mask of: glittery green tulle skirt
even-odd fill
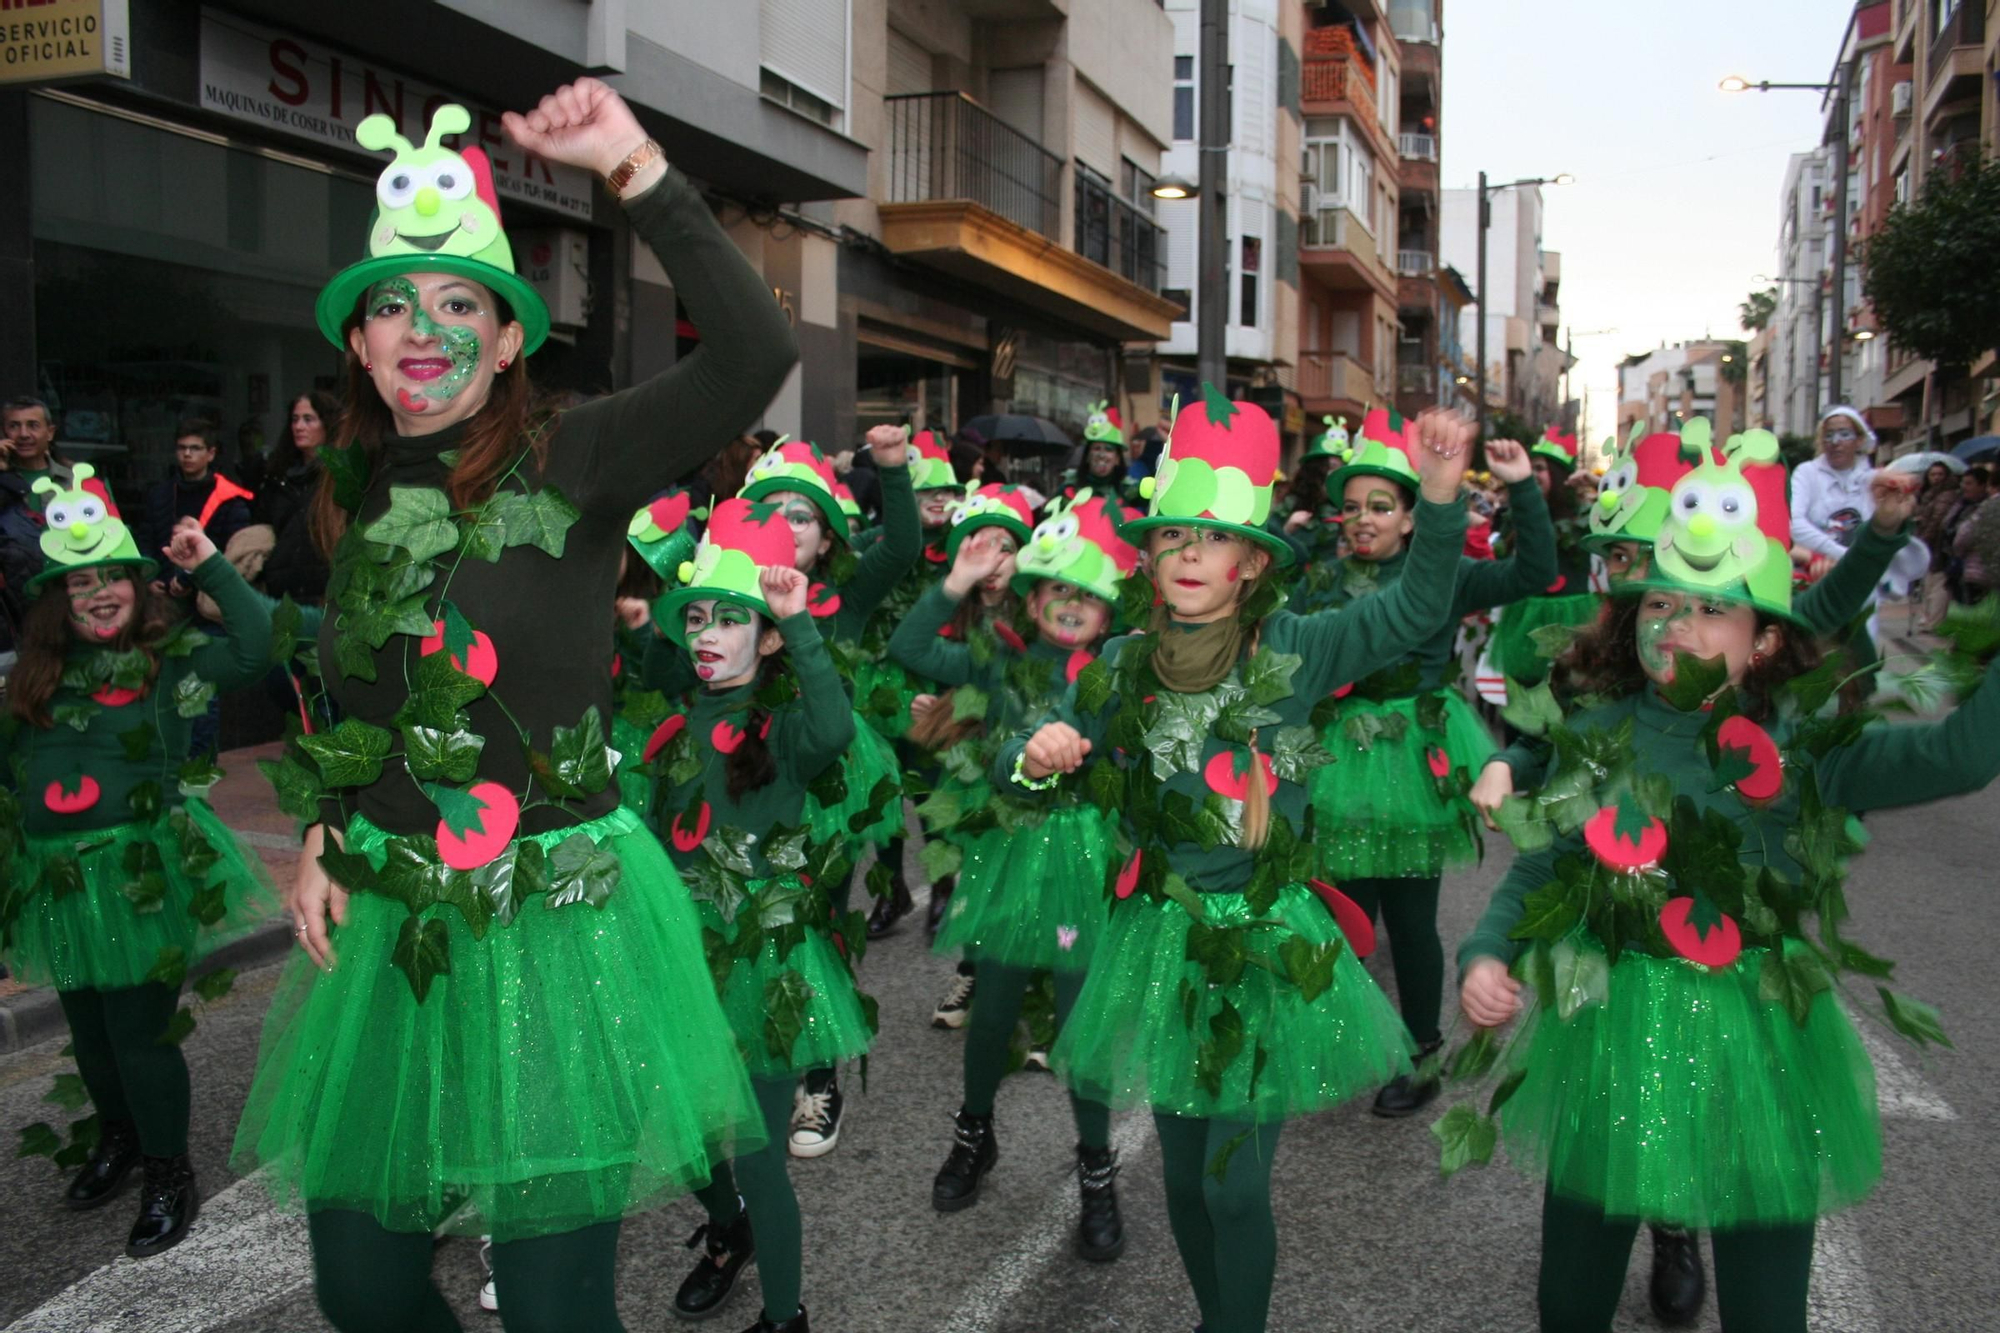
[[[901,765],[894,748],[857,710],[855,739],[842,756],[841,769],[846,788],[845,798],[836,805],[823,806],[808,793],[805,812],[814,842],[839,841],[850,847],[884,844],[904,832],[904,810],[901,787]],[[892,788],[878,790],[885,778],[893,783]],[[856,828],[856,816],[868,815]]]
[[[620,859],[622,877],[601,908],[575,903],[551,909],[531,898],[510,924],[493,923],[477,941],[455,907],[431,907],[424,918],[446,924],[450,972],[436,976],[422,1004],[392,957],[407,911],[400,902],[369,892],[350,896],[346,924],[333,929],[336,968],[323,974],[295,955],[275,994],[231,1162],[240,1175],[260,1169],[280,1205],[365,1211],[390,1231],[431,1232],[467,1202],[453,1228],[508,1240],[578,1229],[669,1201],[708,1181],[712,1164],[761,1145],[764,1136],[745,1071],[704,962],[695,909],[663,849],[632,812],[622,809],[589,823],[534,837],[548,847],[582,830]],[[380,862],[387,835],[358,817],[348,828],[347,849]]]
[[[1766,1003],[1758,993],[1763,950],[1746,950],[1732,967],[1714,971],[1680,960],[1628,954],[1611,969],[1607,999],[1579,1009],[1566,1021],[1538,1006],[1508,1056],[1527,1076],[1499,1114],[1509,1156],[1522,1170],[1545,1175],[1557,1192],[1602,1206],[1606,1214],[1701,1229],[1802,1223],[1865,1197],[1881,1173],[1881,1139],[1873,1066],[1833,992],[1819,994],[1801,1027],[1782,1004]]]
[[[1535,596],[1509,604],[1501,610],[1490,647],[1492,660],[1497,668],[1510,679],[1525,685],[1537,684],[1550,675],[1552,659],[1542,656],[1532,637],[1534,630],[1550,625],[1581,627],[1596,622],[1605,600],[1598,595],[1587,591],[1550,596]]]
[[[621,716],[613,716],[609,744],[619,755],[615,776],[622,804],[644,816],[650,806],[653,782],[644,770],[642,755],[648,737],[646,732]]]
[[[756,901],[801,893],[800,880],[793,874],[743,884],[749,899],[728,923],[711,902],[699,903],[710,967],[717,977],[722,1006],[746,1065],[754,1076],[768,1078],[826,1068],[867,1053],[875,1034],[870,1005],[863,999],[827,920],[801,922],[798,929],[763,929],[763,945],[751,958],[736,957],[739,934],[753,918]]]
[[[857,712],[881,738],[893,741],[902,739],[911,727],[911,703],[924,688],[899,665],[889,659],[865,661],[857,670],[853,684]]]
[[[1429,877],[1478,860],[1481,848],[1476,817],[1467,797],[1455,788],[1459,769],[1473,780],[1496,750],[1489,732],[1458,690],[1442,690],[1434,696],[1442,699],[1442,731],[1428,731],[1419,725],[1419,697],[1377,701],[1348,696],[1320,739],[1334,760],[1312,771],[1308,792],[1315,811],[1315,842],[1322,877],[1336,883],[1346,879]],[[1400,738],[1379,730],[1383,723],[1402,718]],[[1433,764],[1442,759],[1446,777],[1435,776]]]
[[[1282,890],[1262,929],[1252,930],[1249,947],[1276,970],[1250,964],[1229,985],[1209,986],[1203,968],[1186,957],[1193,920],[1178,903],[1137,896],[1113,906],[1107,931],[1051,1058],[1072,1089],[1085,1098],[1122,1108],[1142,1106],[1180,1116],[1269,1123],[1330,1108],[1410,1070],[1412,1042],[1395,1009],[1355,957],[1327,909],[1307,888],[1295,884]],[[1341,940],[1331,984],[1308,1004],[1297,987],[1284,979],[1279,949],[1292,936],[1314,945]],[[1207,925],[1243,925],[1255,921],[1242,894],[1201,894]]]
[[[1068,805],[1053,811],[1036,825],[981,834],[967,842],[958,881],[935,941],[935,951],[1025,968],[1077,972],[1087,967],[1106,927],[1105,885],[1111,829],[1108,819],[1093,805]]]
[[[30,833],[9,877],[6,962],[18,980],[61,990],[125,988],[142,984],[165,952],[189,963],[253,929],[278,911],[278,901],[259,858],[241,845],[205,802],[192,798],[152,823],[131,823],[61,835]]]

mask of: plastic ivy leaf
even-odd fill
[[[187,950],[180,946],[164,946],[158,950],[153,964],[144,979],[148,983],[156,983],[177,989],[184,980],[188,964]]]
[[[362,531],[370,541],[401,547],[416,561],[427,561],[458,546],[459,532],[451,520],[450,500],[443,491],[434,487],[391,487],[389,508]]]
[[[398,723],[430,727],[442,730],[458,730],[458,710],[487,692],[484,685],[452,664],[449,654],[440,652],[418,656],[411,668],[413,680],[411,694],[396,718]]]
[[[134,818],[141,821],[150,822],[159,816],[162,798],[162,788],[158,782],[148,781],[135,785],[128,794],[127,804]]]
[[[1831,988],[1831,980],[1817,958],[1808,953],[1783,954],[1773,950],[1764,955],[1759,977],[1759,996],[1764,1002],[1783,1006],[1797,1025],[1803,1027],[1808,1019],[1813,1001],[1818,994]]]
[[[1204,1174],[1220,1183],[1226,1180],[1229,1168],[1234,1156],[1250,1139],[1253,1130],[1246,1129],[1239,1132],[1221,1144],[1206,1167]]]
[[[156,1044],[166,1046],[179,1046],[195,1029],[197,1024],[190,1007],[183,1005],[172,1015],[165,1029],[156,1040]]]
[[[61,1073],[54,1076],[52,1089],[41,1099],[66,1111],[73,1112],[81,1109],[89,1101],[89,1095],[79,1074]]]
[[[297,819],[312,821],[321,818],[319,803],[325,793],[320,778],[288,753],[277,760],[263,759],[257,761],[257,766],[275,791],[280,810]]]
[[[1112,675],[1109,667],[1100,659],[1092,662],[1079,673],[1075,683],[1075,705],[1078,712],[1085,715],[1096,714],[1108,703],[1112,690]]]
[[[793,968],[766,980],[762,997],[765,1016],[763,1036],[767,1053],[774,1061],[790,1061],[793,1046],[804,1029],[812,991],[802,974]]]
[[[433,782],[421,783],[425,794],[438,809],[445,826],[453,835],[463,838],[469,833],[485,835],[482,815],[490,808],[487,802],[473,795],[470,791]]]
[[[455,603],[448,599],[439,603],[443,627],[442,637],[445,651],[462,662],[469,662],[471,652],[476,642],[473,628]]]
[[[1884,1007],[1885,1014],[1897,1031],[1920,1047],[1933,1043],[1952,1048],[1953,1044],[1943,1030],[1938,1011],[1932,1006],[1899,994],[1884,987],[1877,987],[1878,993]]]
[[[379,677],[374,662],[373,650],[366,639],[355,633],[341,632],[335,636],[335,664],[341,675],[349,679],[372,683]]]
[[[460,549],[464,555],[491,563],[499,561],[505,545],[506,528],[497,511],[497,507],[504,493],[492,496],[464,522]]]
[[[218,968],[197,979],[193,987],[196,994],[204,1003],[212,1003],[226,995],[232,990],[237,973],[233,968]]]
[[[51,717],[56,724],[69,726],[79,732],[86,732],[93,718],[102,711],[99,705],[90,702],[57,704],[51,710]]]
[[[1449,1081],[1479,1080],[1485,1077],[1497,1062],[1500,1052],[1500,1044],[1495,1030],[1491,1028],[1479,1028],[1471,1038],[1454,1052],[1444,1066],[1445,1077]]]
[[[505,546],[533,545],[556,558],[563,556],[567,532],[580,516],[579,511],[555,487],[545,487],[535,492],[497,494],[489,506],[494,520],[505,530]]]
[[[1279,945],[1278,954],[1287,978],[1297,988],[1304,1003],[1311,1004],[1333,984],[1335,965],[1341,951],[1340,940],[1328,940],[1315,945],[1296,935],[1290,935]]]
[[[1192,922],[1189,927],[1184,950],[1186,960],[1194,963],[1203,970],[1205,980],[1211,985],[1225,987],[1232,985],[1241,978],[1248,961],[1243,927],[1231,925],[1211,925],[1205,922]]]
[[[1283,727],[1270,737],[1268,755],[1273,773],[1282,780],[1298,783],[1306,782],[1312,771],[1334,760],[1318,742],[1316,734],[1308,726]]]
[[[963,851],[948,840],[927,838],[920,852],[920,859],[926,879],[933,882],[957,873],[963,862]]]
[[[1938,635],[1954,644],[1958,652],[1982,659],[2000,649],[2000,599],[1986,598],[1977,603],[1969,605],[1954,603],[1949,609],[1937,629]]]
[[[1244,1026],[1241,1014],[1229,1000],[1224,999],[1218,1012],[1211,1016],[1208,1023],[1211,1038],[1197,1046],[1195,1079],[1212,1096],[1220,1096],[1223,1077],[1240,1055],[1245,1043]]]
[[[1488,1165],[1497,1144],[1497,1128],[1490,1116],[1483,1116],[1470,1107],[1459,1105],[1451,1108],[1431,1126],[1431,1133],[1440,1143],[1440,1174],[1446,1179],[1468,1165]]]
[[[503,927],[511,923],[525,898],[547,891],[547,856],[539,843],[523,839],[516,842],[511,850],[473,873],[473,888],[485,896],[496,918]]]
[[[405,762],[411,775],[422,781],[441,780],[457,783],[469,782],[474,775],[484,742],[483,738],[463,728],[449,730],[405,724],[401,729],[404,744]]]
[[[226,775],[215,762],[213,755],[204,753],[191,758],[181,765],[177,773],[179,789],[184,796],[196,796],[204,794]]]
[[[194,892],[188,899],[187,914],[204,926],[212,926],[218,923],[226,913],[227,907],[224,884],[216,882]]]
[[[153,747],[155,733],[153,726],[142,724],[119,733],[119,738],[124,756],[129,763],[140,763],[149,755]]]
[[[984,721],[992,701],[987,692],[970,684],[958,686],[951,691],[953,702],[953,722]]]
[[[581,901],[592,907],[601,907],[618,884],[621,874],[621,864],[614,853],[597,845],[588,835],[578,832],[565,839],[549,854],[549,883],[544,906],[553,909]]]
[[[319,765],[322,783],[332,787],[364,786],[374,782],[381,775],[382,762],[391,749],[393,738],[388,730],[351,718],[343,721],[329,731],[299,738],[298,743]]]
[[[1494,822],[1513,844],[1518,853],[1532,853],[1552,846],[1554,834],[1550,823],[1538,815],[1535,803],[1531,799],[1509,794],[1493,812]]]
[[[1582,1008],[1602,1002],[1609,994],[1610,968],[1605,954],[1593,948],[1579,948],[1565,940],[1557,943],[1551,951],[1555,988],[1555,1008],[1559,1017],[1566,1021]]]
[[[1539,737],[1546,733],[1550,725],[1562,722],[1562,709],[1555,699],[1550,685],[1545,681],[1528,688],[1509,678],[1507,685],[1508,702],[1501,711],[1502,719],[1525,735]]]
[[[391,956],[392,963],[405,973],[417,1003],[424,1003],[435,977],[449,974],[448,928],[441,919],[424,921],[412,914],[405,918]]]
[[[1659,687],[1660,696],[1674,708],[1683,712],[1695,712],[1722,688],[1727,680],[1727,662],[1720,656],[1707,659],[1696,658],[1692,653],[1676,651],[1674,655],[1674,670],[1672,680]]]
[[[272,613],[271,624],[271,645],[270,660],[273,665],[282,665],[289,662],[299,646],[303,616],[297,604],[287,595],[282,597]]]
[[[601,718],[595,705],[587,709],[578,726],[572,728],[554,727],[549,759],[550,771],[556,782],[550,785],[561,794],[575,796],[593,794],[603,790],[611,780],[612,772]]]
[[[1292,680],[1304,661],[1301,655],[1277,652],[1264,646],[1241,668],[1241,681],[1251,700],[1258,705],[1270,705],[1293,694]]]
[[[15,1154],[16,1158],[43,1156],[53,1157],[61,1148],[62,1142],[52,1127],[45,1122],[36,1122],[21,1128],[21,1142]]]
[[[1178,773],[1194,771],[1201,764],[1204,745],[1219,707],[1211,694],[1188,694],[1166,691],[1159,696],[1157,717],[1145,735],[1146,747],[1153,757],[1154,774],[1163,782]]]
[[[343,447],[324,445],[317,452],[317,459],[333,482],[335,503],[350,512],[357,510],[365,498],[370,469],[364,451],[357,445]]]
[[[176,712],[182,719],[198,718],[207,712],[211,703],[217,696],[216,684],[191,674],[181,678],[174,687],[173,698]]]
[[[1539,626],[1529,632],[1529,637],[1539,658],[1550,660],[1560,658],[1581,635],[1586,627],[1556,623]]]

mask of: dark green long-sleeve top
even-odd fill
[[[1870,524],[1864,524],[1854,543],[1826,575],[1795,595],[1794,611],[1815,636],[1833,637],[1863,612],[1892,561],[1911,538],[1908,526],[1891,536],[1883,536]],[[1494,757],[1509,766],[1516,789],[1530,789],[1540,785],[1546,773],[1550,747],[1542,738],[1520,737]]]
[[[270,666],[271,620],[269,609],[219,552],[193,570],[193,586],[213,599],[222,613],[224,636],[211,637],[186,656],[162,656],[157,677],[144,695],[116,704],[119,694],[67,685],[58,688],[49,705],[64,712],[52,728],[41,729],[10,718],[4,730],[13,762],[18,765],[24,829],[34,835],[101,829],[133,820],[131,796],[143,784],[156,784],[162,810],[182,805],[178,772],[187,757],[192,721],[176,711],[175,694],[191,676],[227,692],[260,680]],[[85,777],[96,784],[97,799],[86,808],[64,815],[50,809],[45,799],[53,783],[69,794],[78,792]],[[78,640],[67,655],[66,666],[77,676],[86,676],[105,650]]]
[[[1008,670],[1024,656],[1029,662],[1044,663],[1049,682],[1059,682],[1075,650],[1055,647],[1038,637],[1019,655],[997,647],[982,660],[972,647],[941,635],[963,600],[949,594],[941,580],[927,590],[897,628],[889,643],[890,656],[912,673],[948,688],[972,686],[987,692],[989,700],[986,721],[992,734],[1015,730],[1039,716],[1058,700],[1063,691],[1051,689],[1046,697],[1025,698]]]
[[[1447,620],[1406,659],[1419,667],[1419,674],[1406,682],[1398,681],[1387,692],[1404,696],[1440,687],[1456,657],[1454,647],[1460,620],[1473,613],[1541,593],[1556,576],[1556,538],[1545,503],[1532,477],[1509,487],[1510,506],[1518,516],[1516,550],[1505,559],[1487,560],[1458,555],[1451,610]],[[1411,561],[1408,545],[1391,558],[1372,562],[1351,558],[1336,567],[1336,576],[1325,602],[1334,607],[1351,606],[1401,581]]]
[[[758,879],[773,874],[763,852],[765,837],[773,828],[802,828],[807,787],[841,757],[856,735],[854,716],[820,630],[807,612],[777,620],[799,688],[799,697],[769,713],[771,727],[767,742],[777,772],[769,783],[733,798],[727,790],[727,755],[715,744],[719,732],[724,739],[740,734],[754,706],[759,687],[755,681],[727,691],[701,690],[689,712],[687,733],[704,758],[699,774],[663,794],[655,812],[665,834],[667,822],[678,815],[685,830],[689,811],[706,801],[711,832],[735,831],[756,836],[744,849]],[[679,842],[668,836],[664,840],[677,864],[685,867],[704,854],[698,847],[682,850]]]
[[[451,576],[448,595],[474,629],[490,637],[498,664],[491,691],[465,706],[471,731],[485,738],[476,776],[538,797],[515,721],[537,751],[549,753],[555,727],[575,727],[590,707],[608,724],[612,709],[613,599],[630,516],[643,502],[698,467],[761,413],[798,357],[792,332],[763,279],[722,231],[700,193],[673,171],[625,207],[631,224],[661,261],[702,340],[693,352],[642,384],[562,412],[551,437],[544,471],[525,465],[520,476],[529,492],[555,487],[582,515],[568,530],[560,559],[531,544],[508,546],[497,561],[464,558]],[[345,716],[390,729],[410,693],[405,671],[419,656],[415,637],[395,633],[373,654],[377,679],[369,683],[338,671],[333,637],[340,617],[329,607],[320,639],[320,656],[330,688]],[[449,470],[442,455],[461,446],[462,426],[430,435],[384,439],[358,519],[364,525],[387,509],[390,487],[444,487]],[[344,822],[344,806],[394,834],[430,833],[437,825],[438,811],[394,757],[374,783],[341,792],[321,804],[330,821]],[[600,817],[618,806],[616,783],[586,797],[524,811],[521,830],[529,835]],[[359,559],[336,561],[330,591]],[[445,582],[441,576],[426,595],[432,615]]]
[[[1454,580],[1467,518],[1462,505],[1418,501],[1416,527],[1403,577],[1380,593],[1349,606],[1304,616],[1281,610],[1263,619],[1258,636],[1260,648],[1300,658],[1287,695],[1267,705],[1279,718],[1261,727],[1260,746],[1268,754],[1284,731],[1303,734],[1303,744],[1317,746],[1310,723],[1314,704],[1342,684],[1362,679],[1416,651],[1451,620]],[[1226,840],[1205,851],[1197,841],[1178,842],[1167,847],[1169,867],[1198,892],[1241,892],[1254,876],[1258,854]],[[1115,684],[1108,699],[1095,711],[1081,711],[1074,685],[1049,721],[1067,722],[1092,743],[1088,765],[1152,763],[1152,755],[1114,753],[1106,738],[1111,720],[1124,703]],[[1193,740],[1199,747],[1198,763],[1177,766],[1161,787],[1201,804],[1212,792],[1205,775],[1218,756],[1243,757],[1244,747],[1220,740],[1212,730]],[[1270,809],[1302,834],[1308,802],[1305,784],[1280,778]],[[1030,732],[1022,732],[1003,747],[991,772],[995,786],[1021,793],[1012,777]],[[1130,635],[1110,640],[1102,656],[1117,680],[1120,653],[1142,640]],[[1163,686],[1150,700],[1132,701],[1151,729],[1162,715]]]
[[[1979,789],[2000,776],[2000,674],[1989,669],[1975,691],[1947,717],[1935,723],[1910,725],[1870,724],[1850,743],[1835,747],[1811,767],[1823,804],[1856,812],[1922,803]],[[1710,720],[1705,711],[1682,712],[1670,706],[1649,686],[1632,695],[1583,714],[1570,724],[1579,733],[1633,723],[1633,772],[1667,776],[1677,796],[1690,797],[1699,809],[1721,812],[1743,829],[1742,855],[1746,864],[1765,864],[1793,879],[1799,868],[1786,851],[1786,834],[1800,822],[1798,783],[1788,780],[1781,796],[1761,809],[1744,801],[1731,786],[1720,786],[1699,738]],[[1558,838],[1548,849],[1519,857],[1495,891],[1484,915],[1457,952],[1461,971],[1477,958],[1492,957],[1511,963],[1522,946],[1508,935],[1521,921],[1525,896],[1553,879],[1559,859],[1584,851],[1584,838],[1575,834]],[[1796,720],[1766,723],[1766,729],[1789,758],[1801,755],[1786,744]]]

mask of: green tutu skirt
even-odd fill
[[[893,741],[902,739],[911,727],[911,703],[924,689],[896,662],[885,660],[864,662],[857,671],[853,684],[857,712],[880,737]]]
[[[901,789],[901,766],[893,746],[856,711],[856,738],[841,757],[842,772],[847,794],[838,805],[824,806],[807,794],[806,815],[814,842],[840,842],[852,848],[885,844],[904,832],[904,811]],[[884,778],[894,781],[893,793],[885,799],[876,799],[876,790]],[[869,815],[857,829],[854,824],[856,815]]]
[[[1106,927],[1105,887],[1111,831],[1108,819],[1093,805],[1070,805],[1053,811],[1035,827],[1020,827],[1010,834],[995,830],[973,837],[966,846],[958,881],[934,945],[936,951],[1023,968],[1075,972],[1087,968]]]
[[[1507,605],[1501,610],[1490,648],[1492,661],[1508,678],[1524,685],[1535,685],[1550,676],[1552,660],[1542,656],[1532,636],[1534,630],[1549,625],[1580,627],[1594,623],[1600,614],[1604,599],[1594,593],[1581,593],[1531,597]]]
[[[1881,1139],[1873,1067],[1846,1014],[1830,993],[1817,997],[1802,1028],[1783,1005],[1766,1003],[1758,996],[1762,950],[1746,950],[1732,967],[1714,971],[1680,960],[1628,954],[1611,969],[1607,1000],[1584,1006],[1564,1022],[1548,1007],[1537,1007],[1508,1057],[1527,1075],[1499,1115],[1511,1160],[1523,1170],[1546,1175],[1554,1190],[1599,1205],[1608,1214],[1701,1230],[1799,1224],[1865,1197],[1881,1173]]]
[[[1078,1000],[1052,1054],[1052,1062],[1079,1096],[1121,1108],[1141,1106],[1179,1116],[1271,1123],[1329,1108],[1410,1071],[1413,1046],[1402,1019],[1348,947],[1340,949],[1331,985],[1308,1004],[1296,986],[1253,964],[1228,986],[1210,987],[1200,966],[1185,959],[1192,918],[1172,900],[1134,897],[1116,905]],[[1279,970],[1278,947],[1294,934],[1312,944],[1345,939],[1327,909],[1307,888],[1295,884],[1284,889],[1266,920],[1273,928],[1255,931],[1253,948]],[[1242,1043],[1211,1086],[1204,1086],[1199,1067],[1225,999],[1240,1018]],[[1242,894],[1204,893],[1200,897],[1211,926],[1255,921]],[[1190,1017],[1183,982],[1197,998]]]
[[[875,1027],[839,947],[824,924],[809,923],[789,940],[790,950],[780,955],[779,931],[767,930],[762,948],[752,959],[736,958],[718,984],[721,1003],[745,1063],[754,1077],[772,1078],[826,1068],[868,1052]],[[699,903],[712,969],[720,973],[722,952],[735,946],[739,928],[753,916],[749,903],[728,923],[710,902]],[[747,882],[744,887],[750,899],[802,891],[794,874]]]
[[[450,972],[437,976],[421,1005],[391,956],[407,913],[400,901],[356,892],[332,938],[338,964],[322,974],[301,954],[292,960],[273,1000],[231,1163],[239,1175],[261,1170],[281,1206],[364,1211],[389,1230],[428,1233],[469,1203],[452,1228],[506,1241],[578,1229],[669,1201],[708,1181],[712,1164],[760,1146],[765,1137],[744,1069],[703,961],[694,907],[664,851],[632,812],[622,809],[588,823],[533,837],[547,848],[582,830],[621,860],[621,881],[600,909],[577,903],[552,909],[531,900],[509,925],[494,924],[476,941],[456,908],[432,907],[424,916],[447,926]],[[387,835],[358,816],[349,826],[346,848],[380,863]]]
[[[144,983],[165,949],[191,962],[252,930],[277,912],[279,905],[261,861],[241,844],[204,801],[191,799],[150,824],[130,823],[72,834],[29,833],[11,874],[23,893],[12,900],[7,965],[18,980],[59,990],[127,988]],[[58,895],[45,876],[54,866],[56,879],[65,877],[64,861],[76,866],[75,889]]]
[[[613,716],[609,745],[619,754],[615,775],[622,805],[644,816],[649,809],[653,784],[651,778],[644,772],[642,754],[649,736],[635,724],[619,716]]]
[[[1321,876],[1335,883],[1348,879],[1430,877],[1477,860],[1481,850],[1476,817],[1465,795],[1441,795],[1432,768],[1432,748],[1442,748],[1451,775],[1461,768],[1474,779],[1496,751],[1492,738],[1464,697],[1456,690],[1444,690],[1443,735],[1423,730],[1417,723],[1418,697],[1378,701],[1349,696],[1320,738],[1334,760],[1312,772],[1308,791],[1316,816],[1315,840]],[[1373,727],[1366,718],[1405,718],[1406,729],[1399,740],[1375,733],[1364,747],[1356,734]]]

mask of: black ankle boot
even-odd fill
[[[1705,1301],[1705,1279],[1696,1236],[1685,1229],[1654,1226],[1652,1230],[1653,1260],[1649,1291],[1650,1305],[1657,1319],[1667,1327],[1691,1326],[1697,1319]]]
[[[807,1311],[802,1303],[795,1316],[782,1322],[773,1322],[767,1317],[761,1315],[757,1323],[743,1333],[810,1333]]]
[[[725,1224],[704,1222],[685,1243],[690,1250],[705,1242],[704,1256],[677,1290],[673,1305],[674,1313],[682,1319],[699,1320],[718,1314],[733,1290],[744,1267],[755,1258],[755,1247],[747,1211],[740,1201],[736,1218]]]
[[[170,1249],[184,1239],[199,1211],[199,1195],[190,1159],[184,1154],[169,1158],[145,1156],[141,1158],[143,1175],[139,1213],[129,1235],[126,1253],[136,1259],[148,1258]]]
[[[1432,1101],[1440,1091],[1440,1079],[1435,1075],[1425,1078],[1414,1072],[1407,1075],[1400,1075],[1380,1090],[1372,1108],[1375,1115],[1386,1118],[1401,1118],[1409,1116]],[[1440,1051],[1443,1042],[1439,1039],[1426,1044],[1420,1051],[1416,1061],[1419,1066]]]
[[[65,1207],[77,1210],[91,1209],[102,1205],[117,1193],[132,1169],[140,1160],[140,1151],[135,1129],[129,1121],[101,1122],[98,1142],[85,1163],[72,1178],[63,1200]]]
[[[893,932],[903,917],[913,909],[913,897],[902,872],[899,866],[893,874],[890,895],[877,901],[866,922],[866,935],[871,940],[879,939]]]
[[[991,1115],[975,1116],[962,1110],[954,1116],[956,1140],[950,1153],[934,1179],[933,1190],[933,1207],[940,1212],[956,1212],[976,1203],[983,1178],[997,1161],[997,1146]]]
[[[1081,1208],[1076,1249],[1079,1257],[1091,1262],[1110,1262],[1121,1255],[1125,1243],[1114,1181],[1119,1169],[1114,1151],[1108,1147],[1094,1148],[1079,1144],[1077,1148],[1077,1167],[1080,1184]]]
[[[956,876],[952,876],[933,884],[926,916],[926,929],[929,936],[934,937],[940,928],[956,885]]]

